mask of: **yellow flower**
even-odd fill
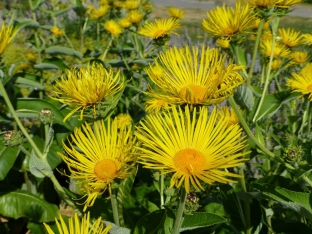
[[[235,65],[232,60],[227,61],[226,55],[221,53],[217,48],[211,49],[203,45],[201,49],[197,47],[175,48],[177,47],[171,48],[160,54],[156,60],[155,58],[155,64],[163,69],[163,74],[161,79],[155,77],[153,70],[146,70],[151,80],[162,90],[163,94],[153,91],[149,92],[148,95],[156,99],[167,100],[170,104],[177,105],[189,104],[194,105],[202,105],[215,103],[219,103],[226,99],[234,90],[238,86],[243,83],[243,79],[237,72],[244,67]]]
[[[170,7],[169,6],[168,11],[170,16],[177,19],[181,19],[185,17],[184,16],[185,12],[182,10],[178,8]]]
[[[218,5],[216,9],[210,10],[207,14],[208,20],[203,19],[202,24],[206,30],[214,36],[219,37],[231,37],[236,36],[240,34],[250,33],[252,30],[253,22],[255,19],[255,15],[248,4],[241,5],[238,1],[235,5],[235,8],[223,6],[221,9]]]
[[[271,70],[274,71],[280,68],[283,62],[281,59],[277,59],[272,61]]]
[[[113,4],[115,8],[123,8],[124,6],[124,2],[122,1],[113,1]]]
[[[175,33],[174,31],[180,27],[180,21],[176,19],[172,18],[168,19],[156,19],[155,22],[150,22],[145,24],[139,29],[138,33],[145,36],[150,37],[153,39],[161,38],[166,37],[171,35],[169,34]]]
[[[60,80],[56,80],[53,92],[56,96],[52,98],[57,100],[64,104],[68,105],[75,108],[64,118],[64,121],[72,115],[76,111],[80,110],[80,121],[83,117],[83,113],[86,108],[93,108],[94,115],[96,115],[96,110],[97,104],[103,102],[106,98],[114,95],[123,88],[122,84],[123,80],[119,70],[115,76],[112,69],[107,70],[101,65],[93,64],[86,67],[88,68],[83,67],[75,68],[66,71],[65,75],[62,76]]]
[[[261,21],[261,20],[260,18],[256,18],[254,22],[253,27],[254,30],[258,30],[259,25]],[[270,18],[269,20],[264,23],[262,27],[262,29],[263,31],[269,28],[269,24],[271,20]]]
[[[8,26],[4,23],[3,22],[0,31],[0,55],[2,54],[7,47],[12,41],[16,34],[17,34],[18,30],[13,29],[13,26]]]
[[[306,45],[311,46],[312,44],[312,34],[304,34],[302,35],[302,39],[303,43],[302,41],[303,44],[308,44]]]
[[[311,102],[312,100],[312,63],[310,63],[306,65],[299,74],[295,73],[292,73],[292,78],[288,79],[286,83],[286,87],[287,86],[294,91],[292,92],[298,92],[302,94],[302,96],[304,95],[308,95],[308,98]]]
[[[295,31],[294,29],[286,28],[288,29],[283,28],[279,28],[281,29],[278,29],[278,41],[279,41],[288,47],[293,47],[297,46],[301,44],[301,36],[299,31]]]
[[[170,104],[168,101],[160,99],[151,99],[146,101],[146,105],[145,108],[146,112],[151,113],[157,113],[161,111],[169,109],[171,105]]]
[[[249,0],[249,2],[252,7],[259,8],[270,8],[276,5],[278,5],[276,4],[280,2],[283,0]]]
[[[124,19],[120,19],[118,22],[121,27],[125,28],[129,28],[132,24],[127,18],[122,18]]]
[[[141,121],[136,133],[137,138],[141,141],[143,146],[139,155],[139,161],[144,167],[157,170],[161,170],[166,174],[173,173],[170,183],[170,188],[175,187],[179,188],[183,186],[188,194],[192,188],[204,190],[202,183],[212,184],[216,182],[224,183],[237,181],[226,177],[242,177],[238,175],[230,172],[224,169],[243,165],[245,160],[242,156],[248,154],[248,152],[240,152],[246,147],[246,141],[242,134],[242,129],[236,124],[227,127],[229,121],[227,116],[220,117],[218,121],[216,108],[209,115],[208,108],[204,107],[197,109],[195,107],[192,113],[187,105],[185,111],[180,108],[173,107],[171,112],[167,112],[156,115],[147,115],[146,120]],[[198,114],[195,112],[199,110]]]
[[[217,111],[218,119],[227,118],[228,120],[228,122],[227,127],[228,127],[235,124],[239,124],[240,122],[236,114],[232,108],[231,109],[226,106],[225,106],[221,108]],[[241,110],[240,111],[241,113]]]
[[[63,35],[64,32],[56,26],[53,26],[50,30],[55,36],[59,36]]]
[[[275,45],[273,51],[273,56],[274,58],[283,57],[287,57],[289,56],[291,52],[287,47],[287,46],[281,44],[277,42],[275,42]],[[272,49],[272,45],[273,41],[271,40],[264,40],[266,41],[262,41],[260,45],[261,52],[266,56],[270,57]]]
[[[116,36],[117,37],[122,33],[122,29],[118,23],[117,23],[113,20],[109,20],[104,23],[104,27],[112,36]]]
[[[133,24],[138,24],[142,20],[144,16],[142,12],[138,10],[132,10],[134,11],[130,11],[126,16],[127,19]]]
[[[61,215],[60,218],[60,223],[56,218],[55,220],[59,234],[87,234],[91,233],[96,234],[108,234],[110,229],[111,229],[111,226],[109,226],[105,227],[103,223],[101,221],[101,217],[99,217],[91,226],[90,223],[90,214],[88,211],[87,216],[85,213],[82,219],[78,217],[78,213],[75,213],[73,217],[69,218],[67,226],[64,220]],[[50,227],[50,226],[44,223],[44,225],[48,233],[49,234],[55,234],[53,230]]]
[[[308,58],[308,53],[303,51],[295,51],[291,53],[291,59],[292,57],[291,63],[300,64],[302,64],[306,62]]]
[[[154,80],[163,79],[164,73],[164,69],[160,66],[156,64],[157,65],[150,66],[145,70],[150,77]]]
[[[132,119],[130,115],[128,114],[120,113],[122,114],[117,115],[114,121],[117,121],[117,126],[118,128],[122,128],[127,127],[132,125]]]
[[[134,10],[138,8],[140,4],[138,0],[128,0],[124,2],[124,7],[129,10]]]
[[[230,43],[231,39],[230,38],[222,37],[220,39],[219,37],[216,41],[216,45],[219,47],[227,49],[230,48]]]
[[[281,0],[279,1],[275,4],[279,7],[284,8],[288,8],[293,5],[297,3],[299,3],[303,1],[301,0]]]
[[[90,13],[90,19],[99,19],[105,16],[105,15],[109,9],[111,7],[108,5],[103,5],[101,6],[97,9],[92,10]]]
[[[68,176],[76,181],[76,184],[81,184],[85,186],[86,196],[88,197],[85,202],[84,211],[88,207],[93,205],[97,196],[101,194],[108,189],[111,195],[111,186],[115,180],[127,179],[135,170],[136,156],[134,152],[132,133],[131,128],[118,129],[118,121],[112,121],[108,118],[107,122],[102,121],[96,121],[92,126],[87,123],[80,128],[75,128],[74,133],[70,135],[69,146],[63,142],[63,147],[66,153],[65,155],[57,153],[62,157],[63,161],[67,164],[71,173],[72,174]]]
[[[30,52],[26,54],[27,59],[33,61],[31,60],[35,60],[37,57],[37,53],[31,52]]]

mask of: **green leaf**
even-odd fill
[[[31,0],[32,2],[31,7],[32,5],[31,10],[34,11],[44,2],[46,1],[44,0]]]
[[[36,21],[31,19],[27,19],[27,18],[25,19],[17,19],[15,24],[18,29],[20,30],[25,27],[32,27],[36,28],[39,27],[40,24]]]
[[[186,215],[183,220],[180,231],[190,230],[202,227],[212,226],[213,225],[222,223],[227,221],[226,219],[222,217],[212,213],[200,212],[193,212],[192,215]]]
[[[17,190],[18,191],[11,192],[7,194],[0,197],[0,214],[4,216],[12,218],[17,219],[21,217],[25,217],[32,221],[41,222],[49,222],[54,221],[55,217],[59,217],[59,210],[57,206],[49,203],[39,197],[34,195],[27,191]]]
[[[226,214],[226,213],[222,204],[213,202],[208,203],[205,207],[204,205],[204,208],[205,212],[210,213],[211,213],[221,216],[225,216]]]
[[[265,141],[263,136],[261,127],[256,123],[256,132],[255,136],[262,145],[265,146]]]
[[[31,80],[25,79],[27,78],[18,77],[15,82],[20,88],[28,88],[36,90],[44,90],[44,86],[41,84],[37,82]]]
[[[17,147],[11,148],[4,147],[4,146],[2,143],[1,146],[3,146],[3,148],[0,154],[0,181],[5,179],[8,173],[14,164],[15,161],[20,151]]]
[[[269,118],[275,114],[281,106],[281,102],[280,101],[276,96],[275,94],[270,94],[265,96],[261,107],[256,119],[256,121],[258,121],[265,118]],[[252,115],[255,114],[255,109],[252,114]],[[259,105],[254,105],[257,106]]]
[[[68,67],[64,62],[62,59],[55,57],[51,57],[53,58],[46,58],[41,62],[55,65],[61,70],[64,71],[67,69],[68,69]]]
[[[151,234],[156,233],[163,227],[166,217],[166,210],[162,209],[164,210],[161,210],[155,211],[146,215],[139,220],[135,228],[133,233],[136,234]]]
[[[131,230],[127,228],[121,227],[118,226],[113,223],[106,221],[104,221],[105,225],[105,226],[109,226],[113,227],[109,230],[109,234],[130,234],[131,232]]]
[[[39,178],[43,178],[48,175],[50,175],[53,173],[50,166],[47,162],[45,162],[35,154],[34,150],[33,149],[32,151],[29,164],[29,169],[31,173],[35,176]]]
[[[63,9],[54,11],[54,16],[58,16],[67,12],[73,9],[70,7]]]
[[[57,46],[52,46],[50,47],[46,48],[44,52],[48,54],[57,55],[68,55],[77,57],[78,59],[82,59],[82,54],[80,52],[73,49],[67,47]]]
[[[305,224],[301,222],[293,222],[295,221],[290,222],[286,222],[286,220],[281,220],[283,221],[279,223],[273,222],[273,227],[274,233],[284,233],[289,234],[308,233],[312,233],[312,229],[310,228]]]
[[[56,65],[48,63],[42,63],[34,65],[34,68],[38,70],[59,70],[59,67]]]
[[[249,110],[251,110],[254,105],[254,99],[253,94],[250,88],[249,88],[245,85],[240,85],[236,90],[234,94],[234,98],[237,104],[241,106],[242,108],[246,108]]]

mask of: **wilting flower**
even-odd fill
[[[150,37],[153,39],[163,38],[166,37],[170,36],[170,34],[175,33],[174,31],[180,27],[180,21],[176,19],[171,18],[169,19],[156,19],[155,22],[150,22],[145,24],[139,29],[138,33],[145,36]]]
[[[76,181],[76,184],[80,184],[84,187],[83,192],[85,191],[88,198],[85,202],[84,210],[89,206],[93,205],[95,200],[98,195],[103,193],[107,188],[111,195],[111,186],[115,180],[124,179],[128,178],[135,170],[134,166],[136,162],[136,156],[134,152],[131,128],[123,128],[118,131],[118,121],[111,122],[109,118],[106,124],[103,120],[94,122],[94,126],[91,126],[87,123],[80,128],[76,128],[69,141],[69,146],[63,142],[63,146],[66,154],[57,153],[62,157],[63,161],[67,164],[71,173],[70,177]]]
[[[56,36],[60,36],[64,34],[64,33],[61,29],[56,26],[54,26],[49,30]]]
[[[133,10],[138,8],[140,4],[138,0],[128,0],[124,2],[124,7],[129,10]]]
[[[96,115],[96,110],[97,104],[103,102],[106,98],[114,95],[122,89],[123,87],[122,83],[123,79],[119,71],[115,75],[112,69],[107,70],[101,65],[93,64],[86,67],[88,68],[83,67],[75,68],[66,71],[65,75],[62,76],[60,80],[56,80],[54,87],[53,93],[56,95],[52,98],[72,107],[76,107],[64,118],[64,121],[72,115],[76,111],[80,110],[80,119],[82,119],[85,108],[93,108],[93,114]]]
[[[104,27],[112,36],[116,36],[117,37],[122,33],[122,29],[120,25],[113,20],[109,20],[104,23]]]
[[[138,10],[132,10],[134,11],[130,11],[126,16],[127,19],[133,24],[138,24],[142,20],[144,16],[142,12]]]
[[[151,113],[157,113],[161,111],[169,109],[171,105],[170,104],[169,102],[164,99],[151,99],[146,101],[146,105],[145,108],[146,112]]]
[[[301,44],[301,36],[299,31],[295,31],[294,29],[286,28],[288,29],[283,28],[279,28],[281,29],[278,29],[278,41],[279,41],[288,47],[293,47],[297,46]]]
[[[0,55],[2,54],[7,47],[12,41],[16,34],[17,34],[18,30],[13,29],[13,26],[8,26],[4,23],[3,22],[0,31]]]
[[[133,24],[126,18],[122,18],[124,19],[120,19],[118,22],[119,25],[123,28],[128,28]]]
[[[76,212],[73,217],[69,218],[67,226],[63,219],[61,215],[60,218],[60,223],[56,218],[55,220],[59,234],[108,234],[110,229],[111,229],[111,226],[109,226],[105,227],[103,223],[101,221],[101,217],[99,217],[91,226],[90,223],[90,214],[88,211],[87,216],[85,213],[82,219],[78,217],[78,215]],[[50,226],[44,223],[44,225],[48,233],[49,234],[55,234],[53,230],[50,227]]]
[[[219,37],[233,37],[242,34],[250,33],[252,31],[253,23],[255,19],[255,15],[250,8],[248,4],[241,5],[238,1],[235,5],[235,8],[223,6],[221,7],[217,6],[217,8],[207,12],[208,19],[203,19],[202,24],[206,30],[214,36]]]
[[[170,7],[169,6],[168,11],[170,16],[177,19],[181,19],[185,17],[184,16],[185,12],[182,10],[178,8]]]
[[[242,129],[236,124],[228,126],[228,117],[224,116],[217,119],[217,112],[215,108],[209,115],[207,106],[199,109],[194,108],[192,113],[187,105],[184,110],[174,107],[170,111],[155,115],[147,115],[145,120],[141,121],[136,133],[137,138],[142,142],[142,148],[140,148],[139,161],[144,167],[157,170],[162,170],[164,174],[173,173],[170,183],[170,188],[175,187],[185,187],[186,192],[190,193],[191,188],[204,190],[202,183],[212,184],[216,182],[226,183],[236,181],[226,177],[240,177],[239,175],[229,172],[225,169],[243,165],[245,160],[242,156],[248,154],[248,152],[239,152],[246,147],[246,141],[242,134]],[[198,109],[199,113],[195,113]]]
[[[289,56],[291,52],[288,48],[288,47],[284,45],[277,42],[275,42],[275,45],[273,49],[273,57],[275,58],[282,57],[287,57]],[[272,46],[273,40],[264,40],[266,41],[262,41],[260,45],[260,51],[266,56],[270,57],[271,55],[272,50]]]
[[[307,52],[301,51],[296,51],[292,52],[290,56],[291,56],[292,60],[291,61],[292,64],[301,64],[305,63],[308,59],[308,57],[309,57]]]
[[[202,47],[200,52],[200,48],[195,47],[178,48],[174,47],[167,50],[163,53],[160,53],[157,59],[155,59],[155,66],[161,67],[163,73],[162,78],[158,79],[153,69],[147,69],[146,71],[153,82],[158,86],[162,93],[151,90],[151,91],[146,94],[155,99],[165,100],[172,105],[181,105],[185,104],[198,105],[202,105],[215,103],[219,103],[226,99],[234,90],[238,86],[243,83],[243,79],[237,72],[244,67],[233,64],[232,60],[227,61],[226,55],[222,54],[219,49],[213,49]]]
[[[304,95],[308,95],[308,98],[311,102],[312,100],[312,63],[308,63],[301,71],[298,75],[298,73],[292,73],[292,78],[288,79],[286,83],[286,87],[287,86],[294,91],[292,92],[298,92],[302,94],[302,96]]]
[[[92,10],[90,13],[90,19],[99,19],[105,16],[105,15],[109,9],[111,7],[108,5],[103,5],[101,6],[97,9]]]

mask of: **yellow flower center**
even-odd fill
[[[203,87],[203,86],[191,84],[192,85],[188,85],[182,88],[179,92],[182,98],[182,99],[193,102],[200,102],[204,99],[207,89],[208,88]]]
[[[94,172],[99,179],[104,180],[115,177],[117,173],[117,166],[115,162],[113,160],[109,159],[105,159],[100,161],[95,165]]]
[[[165,32],[165,30],[160,30],[162,29],[158,30],[154,33],[154,36],[155,38],[164,36]]]
[[[306,88],[310,91],[312,91],[312,84],[311,84]]]
[[[204,170],[206,163],[206,159],[204,155],[200,152],[194,149],[184,149],[175,154],[175,155],[173,159],[174,165],[180,170],[187,173],[192,175],[200,173]]]

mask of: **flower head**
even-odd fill
[[[64,155],[60,153],[59,154],[68,166],[71,173],[70,177],[74,179],[77,184],[82,184],[88,197],[85,204],[84,211],[88,206],[92,206],[98,194],[102,194],[107,188],[111,194],[111,186],[115,180],[128,178],[134,171],[134,166],[136,162],[136,156],[134,153],[133,142],[131,128],[123,128],[118,131],[118,121],[111,122],[109,118],[106,124],[104,121],[96,121],[92,127],[87,123],[80,128],[76,128],[73,134],[71,134],[69,145],[62,143],[66,154]]]
[[[219,119],[226,118],[228,119],[228,125],[227,125],[228,127],[235,124],[239,124],[240,122],[236,114],[232,108],[231,109],[226,106],[225,106],[221,108],[220,108],[217,113],[218,113],[218,117]]]
[[[133,24],[138,24],[142,20],[144,16],[142,12],[138,10],[132,10],[134,11],[130,11],[126,16],[127,19]]]
[[[299,3],[303,1],[301,0],[281,0],[279,1],[275,4],[279,7],[284,8],[288,8],[293,5],[297,3]]]
[[[151,100],[147,100],[146,103],[145,109],[147,113],[157,113],[161,111],[169,109],[171,105],[170,104],[169,102],[164,99],[149,99]]]
[[[242,34],[248,33],[252,31],[253,22],[255,19],[254,13],[250,10],[250,6],[247,4],[242,5],[238,1],[235,5],[235,8],[223,6],[221,7],[217,6],[217,8],[209,11],[207,14],[209,20],[203,19],[202,24],[206,30],[214,36],[219,37],[233,37]]]
[[[163,38],[166,37],[171,36],[169,35],[176,32],[173,32],[181,26],[179,20],[171,18],[169,19],[156,19],[155,22],[150,22],[145,24],[139,29],[138,33],[145,36],[150,37],[153,39]]]
[[[259,8],[270,8],[276,5],[282,0],[249,0],[249,2],[252,7]]]
[[[311,102],[312,100],[312,63],[308,63],[301,71],[298,75],[298,73],[292,73],[292,78],[288,79],[286,83],[286,87],[287,86],[294,91],[292,92],[298,92],[302,94],[302,96],[304,95],[308,95],[308,98]]]
[[[128,10],[134,10],[138,8],[140,4],[141,3],[137,0],[128,0],[124,2],[124,7]]]
[[[294,29],[286,28],[288,29],[283,28],[279,28],[281,29],[278,29],[278,33],[279,39],[280,42],[288,47],[293,47],[297,46],[301,44],[301,36],[299,31],[295,31]]]
[[[151,79],[163,93],[152,91],[147,94],[155,99],[165,100],[173,105],[181,105],[185,104],[198,105],[202,105],[215,103],[219,103],[226,99],[234,90],[238,86],[243,83],[243,79],[237,72],[244,67],[233,64],[233,60],[226,61],[226,55],[222,54],[219,49],[213,49],[202,47],[200,52],[200,48],[195,47],[177,48],[171,48],[160,54],[155,61],[156,67],[161,70],[163,74],[160,79],[156,77],[153,69],[147,69],[146,71]]]
[[[49,30],[56,36],[60,36],[64,34],[64,33],[61,29],[56,26],[54,26]]]
[[[242,129],[236,124],[227,127],[228,123],[228,117],[224,116],[217,119],[217,112],[215,108],[209,116],[208,108],[204,107],[199,109],[195,108],[192,113],[187,105],[185,111],[180,108],[173,107],[171,112],[168,111],[157,115],[147,115],[145,120],[141,121],[136,133],[137,138],[142,142],[142,147],[138,162],[144,165],[144,167],[157,170],[161,170],[165,173],[173,173],[170,183],[170,188],[184,186],[188,194],[193,186],[196,190],[204,190],[202,183],[212,184],[216,182],[226,183],[236,181],[226,177],[241,177],[224,169],[243,165],[245,160],[243,157],[247,152],[243,153],[239,152],[244,149],[246,145],[246,141],[242,135]],[[195,113],[198,109],[199,113]]]
[[[120,84],[123,80],[119,70],[115,75],[112,69],[106,70],[102,65],[94,64],[87,66],[87,68],[83,67],[75,68],[66,71],[65,75],[62,76],[60,80],[56,80],[54,87],[53,93],[56,95],[52,98],[72,107],[76,107],[64,118],[64,122],[68,118],[75,112],[80,110],[80,119],[82,119],[85,108],[93,108],[94,115],[96,115],[96,110],[97,104],[103,102],[106,98],[114,95],[124,87]]]
[[[284,45],[277,42],[276,42],[274,47],[273,50],[273,56],[274,58],[283,57],[281,58],[287,57],[290,55],[291,51]],[[271,55],[272,50],[272,46],[273,40],[262,40],[261,44],[260,45],[260,50],[265,56],[270,57]]]
[[[60,218],[60,223],[56,218],[55,220],[59,234],[87,234],[91,233],[96,234],[108,234],[110,229],[111,229],[111,226],[109,226],[105,227],[101,221],[101,217],[99,217],[91,226],[90,223],[90,214],[88,211],[87,216],[85,213],[82,219],[78,217],[78,213],[75,213],[73,217],[69,218],[68,224],[67,226],[64,220],[61,215]],[[49,234],[55,234],[53,230],[50,227],[50,226],[44,223],[44,225],[48,233]]]
[[[121,27],[125,29],[130,27],[132,24],[127,18],[122,18],[124,19],[120,19],[118,22],[118,23]]]
[[[291,53],[291,59],[292,57],[291,63],[294,64],[302,64],[306,62],[308,60],[309,56],[307,52],[301,51],[295,51]]]
[[[173,18],[180,19],[184,18],[184,16],[185,12],[182,10],[178,8],[170,7],[168,9],[169,15]]]
[[[91,10],[90,15],[90,19],[99,19],[105,16],[105,15],[109,9],[111,7],[108,5],[102,5],[97,9],[95,9]]]
[[[312,34],[303,34],[302,37],[302,43],[304,44],[308,44],[306,45],[311,46],[312,44]]]
[[[132,119],[130,115],[128,114],[120,113],[122,114],[117,115],[115,119],[113,120],[116,121],[117,121],[117,127],[120,128],[124,128],[132,125]]]
[[[271,70],[274,71],[278,69],[282,66],[283,61],[280,59],[275,59],[274,61],[273,59],[271,66]]]
[[[227,37],[220,37],[222,38],[218,38],[216,41],[216,45],[219,47],[226,49],[230,48],[230,43],[231,39]]]
[[[16,34],[17,34],[18,30],[13,29],[13,26],[8,26],[4,23],[3,22],[0,31],[0,55],[2,54],[7,47],[12,41]]]
[[[116,36],[117,37],[122,33],[122,29],[120,25],[113,20],[109,20],[104,23],[104,27],[112,36]]]

